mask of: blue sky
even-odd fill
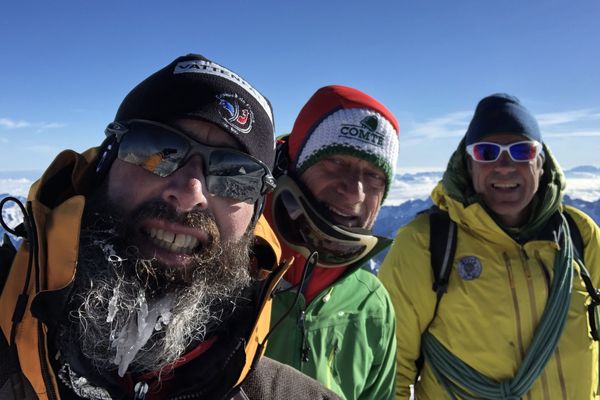
[[[381,101],[396,115],[401,127],[398,173],[421,169],[442,169],[464,132],[479,98],[500,91],[516,95],[539,119],[545,139],[565,169],[580,165],[600,165],[600,2],[596,0],[575,1],[458,1],[359,1],[342,0],[301,1],[233,1],[225,2],[185,1],[121,1],[53,1],[7,2],[0,8],[0,171],[44,168],[62,148],[71,148],[79,151],[101,143],[104,127],[112,119],[121,100],[134,85],[181,54],[197,52],[241,74],[273,102],[278,135],[289,132],[298,111],[317,88],[331,83],[356,87]]]

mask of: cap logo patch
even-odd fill
[[[175,66],[173,72],[174,75],[186,73],[191,73],[211,75],[220,77],[232,82],[240,86],[244,89],[257,101],[267,114],[270,120],[271,124],[273,124],[273,118],[270,106],[265,98],[255,89],[248,83],[238,75],[224,67],[207,60],[191,60],[179,62]]]
[[[219,114],[229,126],[239,133],[247,133],[251,131],[254,121],[254,115],[248,103],[241,97],[236,94],[224,93],[216,96]]]
[[[377,132],[377,129],[379,125],[379,121],[377,117],[373,115],[364,118],[360,121],[360,125],[350,124],[342,124],[337,138],[342,138],[380,147],[384,147],[385,134]]]
[[[460,259],[457,267],[459,275],[464,281],[473,280],[479,278],[482,271],[482,265],[480,261],[477,257],[473,256],[467,256]]]

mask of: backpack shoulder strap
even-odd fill
[[[573,245],[574,257],[580,268],[580,273],[586,289],[592,301],[588,307],[588,317],[591,329],[590,333],[593,339],[597,341],[600,340],[600,309],[598,308],[600,305],[600,291],[594,287],[590,274],[584,263],[584,247],[582,235],[579,229],[571,215],[566,210],[563,214],[568,223],[571,239]]]
[[[431,266],[433,273],[434,281],[432,289],[437,295],[434,313],[435,318],[440,301],[443,295],[447,290],[449,278],[452,268],[452,262],[456,248],[456,236],[457,230],[456,223],[450,219],[448,213],[439,209],[438,207],[433,206],[428,211],[430,222],[430,239],[429,248],[431,256]]]
[[[430,256],[430,260],[433,276],[433,284],[432,289],[436,294],[436,301],[433,315],[425,331],[426,331],[436,317],[439,305],[442,297],[447,290],[450,275],[452,268],[452,262],[456,248],[456,238],[457,230],[456,223],[450,219],[448,213],[440,209],[435,205],[420,213],[429,214],[430,230],[430,240],[429,244]],[[421,372],[424,362],[424,357],[422,349],[418,358],[415,362],[417,372],[415,376],[415,384]]]

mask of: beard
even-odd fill
[[[116,204],[109,202],[101,188],[88,200],[83,216],[77,272],[71,297],[69,318],[60,335],[63,346],[78,342],[80,350],[100,372],[116,372],[122,377],[127,370],[134,373],[165,372],[194,344],[209,338],[212,331],[227,321],[234,311],[243,289],[249,286],[251,280],[248,267],[253,234],[250,227],[240,240],[233,242],[222,242],[213,216],[206,210],[177,213],[173,207],[161,202],[144,203],[130,213],[126,213]],[[137,246],[128,239],[138,236],[139,223],[147,218],[156,218],[202,230],[208,234],[209,240],[203,245],[195,249],[190,262],[184,267],[165,265],[154,258],[143,257]]]

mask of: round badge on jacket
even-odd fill
[[[472,280],[477,279],[481,275],[482,269],[482,265],[480,261],[477,257],[473,256],[466,256],[461,258],[458,262],[458,272],[460,276],[463,280]]]

